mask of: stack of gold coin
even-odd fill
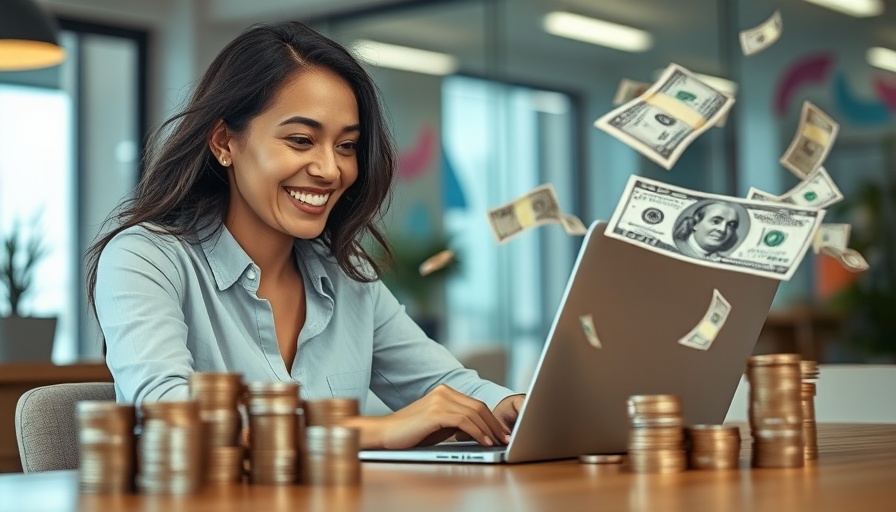
[[[250,428],[250,482],[258,484],[291,484],[297,481],[300,468],[300,446],[297,442],[298,438],[298,419],[297,410],[300,406],[298,382],[272,382],[270,383],[250,383],[247,387],[248,392],[246,397]]]
[[[750,386],[749,415],[752,438],[752,466],[757,467],[803,467],[803,417],[802,412],[800,356],[796,354],[769,354],[753,356],[748,359],[747,374]]]
[[[198,401],[187,401],[155,402],[145,402],[140,406],[143,415],[142,426],[142,433],[138,441],[138,488],[143,492],[151,494],[189,494],[197,492],[202,486],[203,481],[202,468],[202,426],[200,418]]]
[[[127,493],[133,491],[135,478],[135,442],[134,431],[136,419],[134,406],[119,404],[112,401],[79,401],[76,406],[78,423],[80,464],[79,473],[79,485],[81,493]]]
[[[741,445],[740,433],[738,427],[718,425],[693,425],[685,429],[687,439],[689,467],[695,469],[736,469],[739,465],[739,456]]]
[[[801,374],[801,401],[803,417],[803,426],[804,460],[814,460],[818,458],[817,435],[817,428],[815,418],[815,408],[816,384],[819,374],[819,370],[816,361],[801,360],[800,364]]]
[[[306,426],[339,426],[343,420],[352,417],[360,416],[359,400],[355,398],[335,398],[331,399],[305,400],[303,406]]]
[[[240,442],[240,434],[242,427],[242,420],[238,408],[243,396],[244,386],[240,373],[208,373],[198,372],[190,375],[188,381],[191,398],[199,403],[200,417],[203,428],[203,450],[204,472],[208,483],[233,483],[242,481],[244,450]]]
[[[628,447],[628,466],[631,471],[639,473],[659,473],[683,471],[687,468],[687,458],[685,450],[682,411],[680,399],[675,395],[634,395],[628,398],[628,409],[631,425]]]
[[[303,475],[305,483],[313,485],[359,485],[361,480],[361,464],[358,455],[360,448],[360,433],[358,429],[339,426],[307,426],[306,432]]]

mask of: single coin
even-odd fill
[[[620,454],[603,455],[599,454],[588,454],[579,456],[579,462],[587,464],[614,464],[621,463],[624,457]]]
[[[442,250],[424,261],[419,267],[418,271],[421,276],[426,276],[446,266],[454,260],[455,256],[454,252],[450,250]]]

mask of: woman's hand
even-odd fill
[[[507,444],[509,432],[483,402],[465,395],[443,384],[421,398],[404,408],[391,414],[377,418],[369,417],[347,422],[351,426],[357,425],[362,431],[362,446],[391,449],[398,449],[436,444],[446,440],[457,434],[463,433],[485,446],[491,446]],[[505,405],[502,411],[509,407],[513,409],[513,405]],[[507,412],[506,417],[514,416],[512,412]],[[503,404],[513,397],[508,397]]]
[[[507,397],[497,404],[493,411],[494,414],[499,421],[507,433],[512,432],[525,399],[526,394],[516,394]]]

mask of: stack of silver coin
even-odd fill
[[[311,485],[326,485],[347,486],[360,484],[361,478],[361,464],[358,455],[360,448],[360,433],[358,429],[339,426],[307,426],[306,430],[303,476],[304,482]]]
[[[78,425],[80,466],[79,471],[79,487],[81,492],[90,494],[127,493],[134,491],[135,471],[135,454],[134,431],[136,419],[134,406],[130,405],[118,404],[112,401],[79,401],[76,406]]]
[[[739,458],[741,443],[739,427],[734,426],[712,425],[693,425],[685,429],[687,441],[689,467],[693,469],[735,469],[739,467]]]
[[[803,426],[804,460],[814,460],[818,458],[817,435],[817,428],[815,418],[815,407],[816,385],[819,375],[819,370],[816,361],[801,360],[800,364],[801,374],[801,401],[803,417]]]
[[[241,373],[206,373],[198,372],[190,375],[188,382],[191,398],[199,403],[200,417],[203,428],[203,456],[206,481],[210,483],[233,483],[242,481],[243,473],[244,449],[240,442],[240,433],[242,429],[242,420],[239,409],[244,390]]]
[[[246,403],[249,419],[250,437],[249,441],[250,483],[278,485],[298,482],[300,467],[299,421],[301,417],[297,412],[300,406],[299,385],[294,382],[258,382],[247,385]]]
[[[770,354],[753,356],[748,359],[747,374],[750,386],[749,415],[752,438],[752,466],[757,467],[802,467],[804,462],[800,358],[799,354]]]
[[[360,416],[360,411],[359,400],[354,398],[335,398],[331,399],[305,400],[303,406],[306,426],[335,426],[340,425],[342,421],[348,418]]]
[[[155,402],[145,402],[141,404],[142,420],[142,432],[137,443],[138,472],[137,483],[140,491],[150,494],[189,494],[197,492],[202,486],[204,480],[202,470],[202,426],[200,418],[198,401],[187,401]]]
[[[631,471],[639,473],[662,473],[684,471],[687,467],[687,459],[683,426],[682,409],[679,397],[675,395],[634,395],[628,398],[628,412],[631,424],[628,446],[628,467]]]

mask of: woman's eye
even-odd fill
[[[349,152],[353,152],[355,151],[357,147],[357,143],[354,141],[349,141],[341,143],[336,147],[344,151]]]
[[[294,136],[289,139],[296,145],[301,146],[308,146],[313,144],[310,138],[302,136]]]

